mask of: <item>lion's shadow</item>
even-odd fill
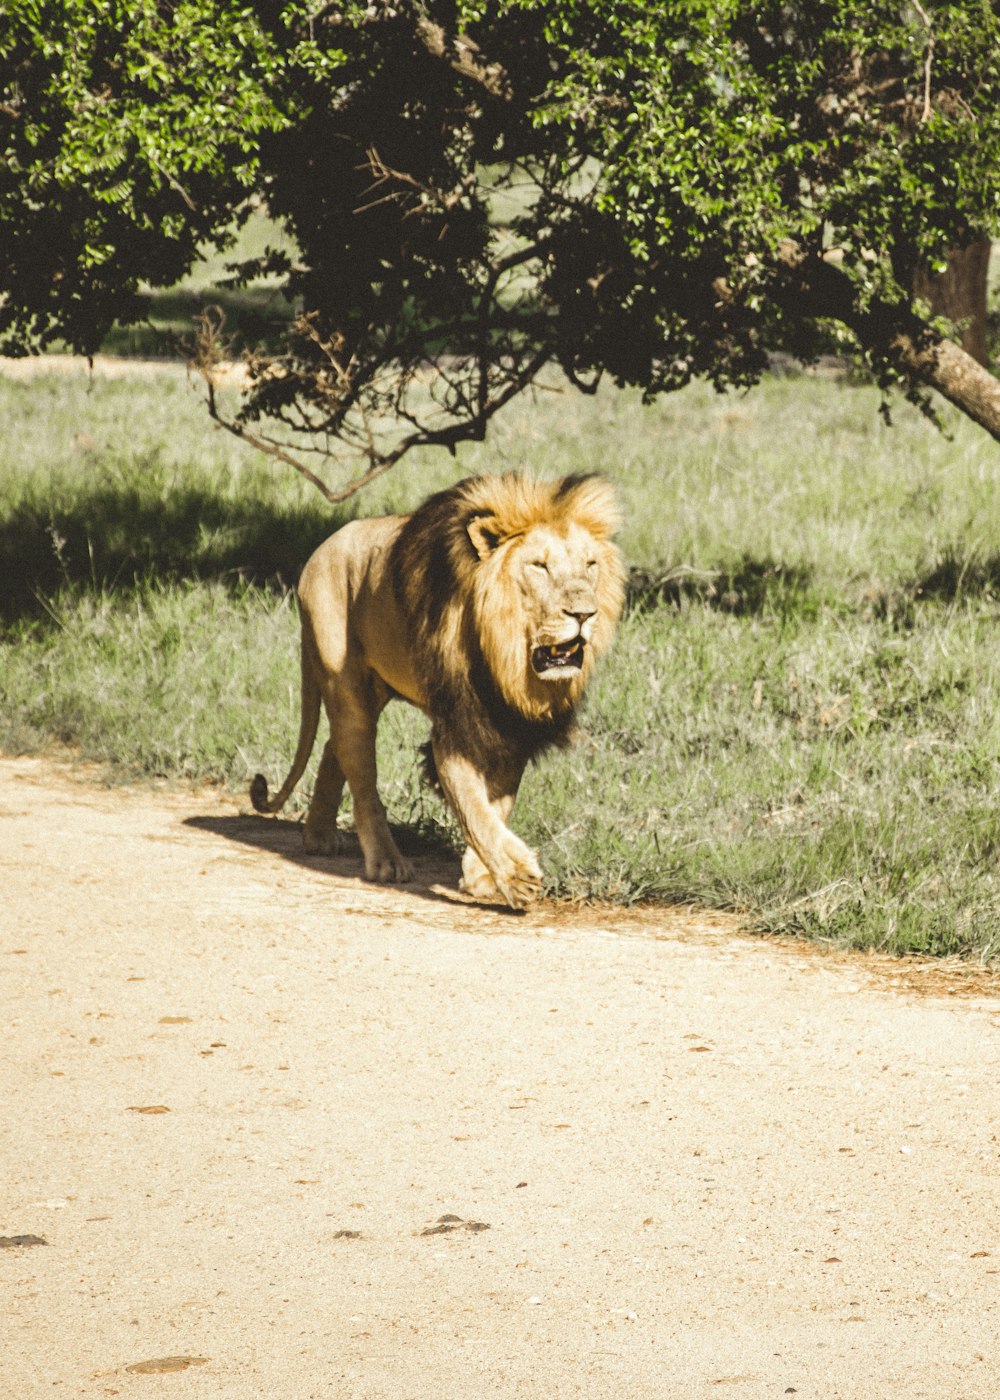
[[[386,886],[364,881],[361,852],[356,834],[344,832],[345,850],[333,857],[305,853],[302,842],[302,825],[298,821],[250,814],[232,816],[195,816],[184,819],[185,827],[215,835],[247,848],[271,853],[301,868],[346,880],[361,880],[370,890],[391,890],[434,903],[469,908],[486,908],[511,914],[516,913],[505,906],[472,904],[458,892],[460,857],[443,842],[430,839],[411,828],[391,825],[392,834],[401,852],[412,859],[415,868],[413,880],[404,884]]]

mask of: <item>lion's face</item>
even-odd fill
[[[522,539],[512,558],[511,569],[519,590],[523,614],[528,665],[545,682],[564,683],[579,676],[584,670],[587,647],[591,640],[598,610],[597,588],[600,575],[600,561],[595,541],[579,526],[571,526],[564,537],[549,527],[539,526]]]
[[[607,536],[601,537],[573,519],[535,524],[505,539],[497,532],[495,520],[474,520],[468,530],[480,560],[474,584],[475,609],[479,639],[492,672],[507,700],[525,715],[538,719],[570,709],[579,701],[596,659],[609,645],[623,604],[623,570],[618,552]]]

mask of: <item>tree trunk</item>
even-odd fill
[[[913,281],[913,293],[929,303],[933,314],[964,324],[961,341],[962,348],[982,365],[989,366],[986,329],[988,276],[991,248],[991,241],[985,240],[949,252],[946,271],[935,277],[926,270],[918,270]]]
[[[1000,441],[1000,382],[971,355],[955,342],[947,338],[932,339],[923,323],[917,322],[919,329],[916,335],[901,329],[892,342],[891,348],[901,368],[911,376],[934,388],[951,403]]]

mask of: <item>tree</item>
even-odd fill
[[[0,39],[0,346],[14,355],[40,349],[59,337],[84,354],[95,353],[113,321],[134,322],[146,312],[139,285],[169,286],[189,269],[203,243],[224,246],[232,237],[233,220],[252,192],[259,170],[257,144],[264,130],[286,119],[270,102],[269,48],[253,14],[221,0],[180,0],[168,8],[150,0],[13,0],[5,8]]]
[[[135,317],[140,281],[163,286],[191,263],[201,240],[222,244],[254,198],[292,232],[298,256],[271,252],[235,272],[242,284],[279,276],[298,315],[278,348],[248,353],[248,386],[238,418],[225,419],[214,394],[213,369],[226,344],[218,322],[204,324],[197,349],[214,415],[232,429],[308,472],[307,453],[358,456],[364,482],[419,442],[448,446],[483,434],[491,417],[552,364],[587,391],[605,376],[654,396],[703,375],[720,388],[756,383],[776,346],[809,358],[834,334],[864,357],[886,391],[895,385],[926,407],[933,387],[1000,440],[1000,383],[952,340],[917,293],[920,269],[943,269],[948,253],[996,234],[1000,204],[1000,20],[989,0],[927,5],[916,0],[676,0],[398,0],[390,4],[208,0],[97,6],[84,0],[13,0],[13,26],[0,39],[0,134],[9,160],[0,184],[0,333],[9,349],[27,351],[57,333],[89,353],[114,317]]]

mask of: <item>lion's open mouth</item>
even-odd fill
[[[567,642],[535,647],[531,654],[531,662],[535,671],[540,675],[556,671],[582,669],[584,656],[584,640],[579,636]]]

